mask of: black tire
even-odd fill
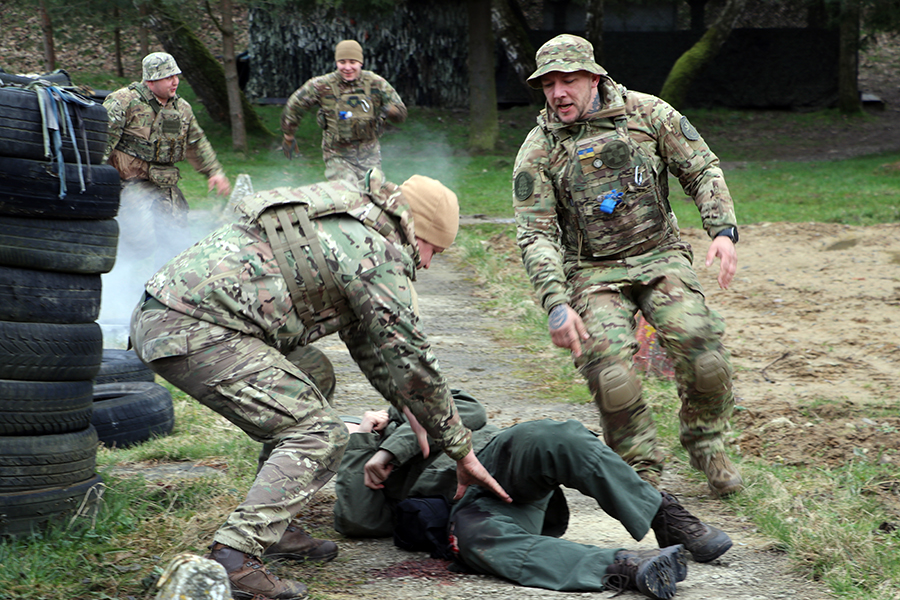
[[[101,275],[62,273],[0,266],[0,320],[22,322],[49,323],[89,323],[97,320],[100,312],[101,298]]]
[[[6,87],[0,89],[0,155],[40,160],[45,160],[42,117],[36,91],[22,88]],[[81,106],[75,103],[61,102],[57,104],[64,108],[72,122],[75,144],[73,145],[68,123],[60,123],[67,128],[60,132],[64,162],[76,163],[76,149],[82,163],[100,165],[108,138],[108,118],[106,109],[99,102],[89,106]]]
[[[94,407],[92,422],[98,433],[99,440],[109,447],[123,448],[146,441],[154,437],[167,435],[172,432],[174,425],[174,410],[171,395],[167,389],[159,384],[148,382],[133,382],[94,385]]]
[[[49,83],[65,87],[71,87],[73,84],[68,72],[63,69],[58,69],[52,72],[33,76],[29,76],[17,75],[9,73],[0,68],[0,82],[10,84],[26,86],[40,80],[49,82]]]
[[[0,215],[0,264],[16,267],[82,274],[101,274],[110,272],[115,263],[119,231],[119,225],[115,219],[87,220],[35,219]]]
[[[94,475],[98,442],[98,434],[95,428],[90,425],[83,430],[61,434],[0,437],[0,494],[55,487],[65,487],[87,479]]]
[[[121,186],[118,172],[111,165],[97,165],[80,169],[75,164],[67,163],[65,169],[67,192],[64,198],[60,198],[60,179],[54,172],[55,166],[50,162],[0,156],[0,214],[28,217],[101,220],[115,217],[118,211]],[[85,176],[85,191],[81,192],[79,171]]]
[[[102,359],[102,331],[98,323],[73,324],[22,323],[0,321],[0,379],[39,381],[67,381],[92,380],[99,370]]]
[[[133,350],[114,349],[104,348],[100,370],[94,380],[94,385],[101,385],[115,383],[140,382],[155,382],[155,373],[140,360]]]
[[[0,380],[0,436],[39,435],[66,433],[82,430],[90,426],[93,407],[93,384],[89,381],[41,382],[26,381]]]
[[[8,494],[0,493],[0,536],[24,536],[40,532],[47,524],[71,518],[74,514],[91,515],[98,506],[97,500],[101,497],[103,483],[101,476],[95,474],[91,478],[69,486]]]

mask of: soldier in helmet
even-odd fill
[[[362,68],[364,60],[362,47],[356,40],[342,40],[335,48],[336,71],[310,79],[291,95],[282,113],[283,151],[289,160],[298,149],[294,134],[304,113],[318,105],[317,122],[323,130],[322,148],[326,179],[331,180],[341,178],[360,179],[369,168],[381,168],[381,154],[379,138],[383,131],[386,120],[396,124],[402,123],[407,118],[407,108],[396,91],[383,77]]]
[[[163,378],[222,415],[264,446],[260,468],[246,498],[214,535],[210,557],[226,567],[235,598],[265,597],[280,600],[305,597],[304,584],[278,579],[263,566],[262,557],[329,560],[337,553],[336,545],[309,537],[295,519],[314,493],[336,473],[348,439],[348,430],[311,373],[301,369],[285,355],[322,337],[338,332],[356,363],[380,394],[416,424],[423,452],[427,452],[426,432],[457,465],[461,496],[468,484],[484,484],[505,501],[511,500],[472,453],[471,432],[462,424],[448,387],[417,316],[412,282],[418,268],[427,270],[434,255],[453,244],[458,228],[458,206],[455,194],[437,181],[416,174],[399,186],[386,181],[379,170],[371,170],[361,182],[342,181],[324,182],[298,188],[279,188],[245,197],[235,210],[236,218],[171,260],[147,282],[145,296],[132,315],[130,338],[139,357]]]
[[[197,171],[207,176],[209,190],[215,189],[221,195],[230,194],[230,184],[215,153],[195,118],[189,103],[176,94],[181,72],[172,55],[155,51],[142,60],[142,81],[133,83],[110,94],[104,102],[109,118],[109,134],[104,159],[118,170],[123,184],[120,213],[122,219],[124,250],[139,256],[145,256],[154,249],[165,252],[157,246],[167,244],[167,232],[181,228],[189,206],[178,184],[180,173],[176,163],[186,159]]]
[[[672,173],[695,203],[712,242],[704,259],[707,267],[719,258],[718,284],[725,290],[733,279],[737,262],[735,248],[738,237],[733,203],[718,160],[688,119],[662,100],[618,85],[595,60],[590,42],[565,33],[548,41],[536,52],[537,70],[528,78],[531,86],[544,91],[546,106],[518,152],[513,175],[513,200],[517,225],[517,239],[526,268],[548,317],[553,344],[570,350],[598,405],[605,441],[650,482],[657,483],[665,461],[656,439],[655,427],[632,358],[639,348],[635,335],[635,317],[638,310],[656,330],[674,364],[678,392],[682,403],[680,436],[693,467],[705,473],[711,493],[723,497],[742,489],[742,476],[726,454],[724,435],[733,409],[732,372],[729,355],[722,342],[724,320],[707,305],[694,270],[692,248],[682,240],[668,198],[668,173]]]

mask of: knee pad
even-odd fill
[[[729,388],[731,384],[731,366],[718,351],[708,351],[699,356],[695,363],[695,387],[698,392],[704,393],[708,393]]]
[[[600,396],[599,400],[600,408],[607,412],[617,412],[627,408],[638,402],[641,397],[641,385],[635,374],[623,365],[619,364],[614,364],[605,368],[599,372],[597,384]]]

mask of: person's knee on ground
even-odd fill
[[[663,467],[664,457],[657,444],[656,427],[649,409],[642,395],[642,385],[633,367],[618,361],[604,361],[587,365],[582,370],[600,413],[604,439],[609,446],[636,470],[641,477],[654,485],[658,484]]]

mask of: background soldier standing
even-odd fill
[[[720,258],[719,285],[726,289],[735,274],[737,231],[732,201],[718,161],[689,120],[659,98],[625,89],[612,80],[594,60],[592,45],[580,37],[563,34],[547,42],[536,52],[537,69],[528,80],[533,87],[543,87],[547,105],[516,156],[513,191],[519,243],[524,264],[548,316],[553,344],[571,350],[599,408],[605,441],[646,479],[657,484],[664,460],[632,360],[639,347],[635,337],[635,315],[639,309],[657,332],[673,363],[680,400],[681,442],[689,452],[691,465],[705,473],[712,492],[722,496],[738,491],[742,485],[740,474],[725,454],[724,435],[733,410],[732,369],[729,355],[720,340],[725,330],[722,318],[707,306],[692,264],[692,247],[682,240],[668,201],[668,171],[674,174],[700,211],[704,227],[713,240],[706,256],[707,267]]]
[[[199,172],[207,176],[209,190],[215,188],[220,195],[230,194],[230,185],[212,147],[197,122],[189,103],[177,95],[180,70],[171,54],[156,52],[148,55],[142,61],[142,81],[133,83],[110,94],[104,102],[109,118],[109,137],[104,159],[117,169],[123,182],[120,211],[123,246],[127,257],[140,258],[152,253],[151,248],[166,260],[184,246],[184,236],[173,232],[182,232],[189,205],[177,184],[180,178],[179,168],[175,164],[185,159]],[[168,251],[171,241],[183,245],[172,251]]]
[[[283,148],[285,156],[290,160],[298,149],[294,134],[304,112],[318,104],[317,122],[323,130],[322,148],[326,179],[331,180],[344,177],[354,180],[361,179],[369,168],[381,168],[381,152],[379,138],[383,131],[385,119],[399,125],[407,118],[407,109],[399,95],[385,79],[371,71],[363,70],[363,51],[359,43],[353,40],[344,40],[337,44],[335,51],[336,70],[328,74],[312,78],[291,95],[282,114]]]
[[[257,594],[279,600],[305,597],[307,588],[299,582],[279,580],[259,560],[263,554],[297,559],[334,557],[292,522],[309,500],[337,471],[348,437],[347,429],[310,374],[298,368],[285,355],[324,336],[338,332],[362,372],[385,399],[421,424],[419,442],[427,453],[426,431],[457,464],[461,496],[467,484],[485,484],[505,500],[510,500],[474,456],[470,431],[461,423],[449,389],[418,320],[412,283],[417,268],[428,268],[433,256],[453,244],[458,228],[457,196],[439,182],[416,174],[400,186],[385,181],[379,170],[372,170],[362,182],[332,181],[299,188],[279,188],[242,199],[234,219],[173,259],[147,283],[145,297],[132,316],[131,337],[137,355],[162,377],[226,418],[264,446],[265,459],[246,498],[215,534],[210,557],[226,566],[235,598],[249,598]]]

